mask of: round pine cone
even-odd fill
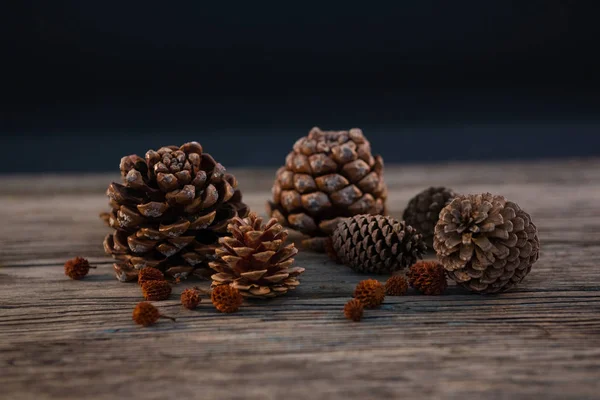
[[[261,218],[256,213],[252,213],[245,219],[235,217],[228,226],[228,230],[233,237],[223,237],[218,241],[223,247],[216,249],[217,260],[209,263],[210,267],[219,273],[212,275],[212,286],[230,285],[239,290],[244,297],[266,298],[282,295],[293,289],[301,283],[296,278],[306,270],[300,267],[292,267],[294,261],[293,257],[298,251],[293,243],[286,246],[287,231],[273,218],[264,225]]]
[[[238,310],[243,302],[243,297],[237,289],[229,285],[220,285],[213,288],[211,294],[211,300],[216,309],[224,313],[232,313]]]
[[[333,247],[341,263],[346,265],[358,272],[382,274],[393,272],[406,267],[421,258],[426,249],[420,235],[411,227],[390,217],[384,216],[359,215],[341,221],[332,236]]]
[[[332,233],[341,218],[362,214],[385,214],[385,205],[387,197],[387,189],[383,179],[383,158],[371,154],[370,144],[360,129],[355,128],[348,131],[323,131],[316,127],[309,132],[308,136],[300,138],[293,146],[293,151],[288,154],[285,165],[278,170],[272,191],[274,200],[267,204],[268,213],[283,225],[288,226],[312,237],[303,243],[309,248],[322,251],[326,237]]]
[[[76,257],[76,258],[69,260],[65,262],[64,267],[65,275],[74,280],[79,280],[84,278],[88,273],[90,268],[95,268],[89,264],[88,260],[82,257]]]
[[[430,187],[417,195],[410,200],[403,214],[403,220],[409,225],[416,229],[422,236],[425,243],[428,247],[428,249],[432,249],[433,243],[434,228],[438,221],[440,211],[455,197],[455,193],[450,189],[443,187]]]
[[[362,280],[364,281],[359,282],[355,289],[354,294],[354,298],[358,300],[362,303],[364,307],[369,308],[373,308],[377,307],[383,303],[385,296],[385,289],[383,285],[378,281],[374,279]]]
[[[225,172],[225,168],[204,151],[199,143],[191,142],[178,147],[168,146],[146,152],[145,158],[134,155],[123,157],[120,164],[122,183],[112,183],[107,190],[111,212],[102,218],[115,230],[106,236],[104,243],[105,252],[120,262],[114,266],[118,280],[124,281],[137,279],[137,270],[147,267],[158,268],[172,278],[185,278],[191,273],[201,275],[208,267],[207,262],[213,258],[218,238],[226,234],[226,227],[230,219],[236,216],[245,216],[248,210],[237,187],[237,182],[234,176]]]
[[[161,281],[165,280],[164,274],[160,270],[156,268],[151,267],[147,267],[139,270],[138,275],[138,283],[140,286],[149,281]]]
[[[440,295],[447,289],[447,281],[444,267],[440,263],[433,261],[420,261],[411,266],[407,274],[410,286],[422,293],[426,295]]]
[[[441,211],[439,221],[435,227],[434,248],[449,277],[461,286],[480,293],[493,293],[507,290],[522,281],[538,258],[540,246],[536,227],[531,220],[530,216],[516,204],[507,200],[503,197],[487,193],[483,194],[458,196]]]
[[[345,304],[344,309],[344,314],[347,319],[357,322],[361,320],[363,313],[364,308],[362,302],[356,299],[351,299]]]
[[[408,284],[406,278],[400,275],[394,275],[387,280],[385,286],[385,291],[386,295],[391,296],[402,296],[406,294],[408,288]]]
[[[182,292],[181,297],[181,302],[184,307],[191,310],[195,309],[201,301],[200,294],[197,288],[188,288]]]
[[[168,299],[172,291],[171,285],[165,281],[161,281],[155,280],[146,282],[142,286],[142,292],[145,299],[149,301],[160,301]]]

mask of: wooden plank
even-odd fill
[[[340,312],[358,280],[366,278],[317,254],[301,251],[296,262],[307,269],[297,290],[283,298],[247,303],[238,314],[221,315],[205,300],[195,312],[182,309],[177,299],[183,289],[199,282],[177,284],[171,300],[155,303],[165,313],[178,318],[176,323],[164,321],[151,328],[137,328],[131,321],[131,309],[141,299],[138,285],[118,283],[111,274],[111,260],[103,254],[101,242],[107,230],[98,219],[98,213],[106,208],[105,187],[115,175],[67,176],[9,176],[0,178],[0,398],[15,399],[111,399],[125,397],[151,399],[186,397],[239,399],[372,398],[508,398],[597,399],[600,371],[600,273],[596,263],[600,245],[600,160],[575,160],[563,162],[410,166],[386,168],[392,215],[399,216],[408,199],[427,185],[443,184],[461,192],[490,191],[508,196],[529,212],[540,229],[542,248],[540,260],[524,282],[510,293],[491,296],[473,295],[452,285],[445,296],[429,297],[410,291],[405,297],[389,297],[380,309],[367,311],[361,324],[346,321]],[[235,170],[250,207],[263,212],[274,171]],[[87,256],[100,267],[79,283],[64,278],[62,262],[75,255]]]

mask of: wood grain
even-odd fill
[[[468,164],[386,167],[391,213],[398,217],[409,198],[428,185],[447,185],[460,192],[492,192],[505,195],[528,211],[540,229],[542,256],[527,279],[514,290],[501,295],[483,296],[471,294],[451,285],[446,296],[426,297],[411,291],[405,297],[388,297],[380,309],[368,310],[361,324],[344,320],[341,310],[357,282],[366,278],[315,253],[300,252],[296,263],[307,268],[299,288],[284,298],[246,304],[238,314],[220,315],[205,299],[196,311],[181,309],[177,294],[196,282],[177,285],[171,300],[155,303],[163,313],[176,317],[178,322],[163,321],[150,328],[137,328],[131,321],[131,310],[141,298],[138,286],[116,282],[111,271],[111,260],[103,254],[101,242],[107,230],[98,220],[98,213],[106,208],[105,188],[115,175],[26,176],[0,176],[0,399],[103,399],[128,398],[275,399],[383,398],[598,399],[600,370],[600,270],[597,266],[600,243],[600,160],[577,160],[539,163]],[[240,170],[235,172],[249,206],[262,213],[275,171]],[[64,276],[62,263],[75,255],[84,255],[100,267],[82,281],[70,281]]]

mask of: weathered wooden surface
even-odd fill
[[[165,398],[236,399],[398,398],[575,399],[598,398],[600,388],[600,270],[597,265],[600,252],[600,160],[525,164],[470,164],[386,168],[392,214],[398,217],[409,198],[426,186],[443,184],[462,192],[489,191],[505,195],[528,211],[540,229],[542,248],[540,260],[522,285],[508,293],[492,296],[473,295],[452,286],[445,296],[429,297],[410,292],[406,297],[388,297],[381,309],[367,311],[361,324],[344,320],[341,310],[357,282],[365,278],[314,253],[300,252],[296,263],[307,268],[299,288],[286,297],[247,305],[238,314],[220,315],[206,300],[197,311],[183,310],[177,296],[189,283],[176,286],[172,300],[156,303],[164,313],[177,317],[177,323],[163,321],[151,328],[137,328],[131,321],[131,310],[140,299],[139,287],[114,280],[109,259],[103,255],[101,240],[107,231],[96,215],[107,206],[103,190],[114,176],[0,177],[0,399]],[[250,207],[261,212],[275,171],[235,171]],[[100,267],[82,282],[69,281],[63,274],[62,262],[75,255],[84,255]]]

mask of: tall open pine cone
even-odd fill
[[[244,297],[265,298],[283,295],[300,284],[297,278],[306,269],[298,267],[292,267],[294,261],[293,257],[298,251],[293,244],[285,245],[288,233],[274,218],[263,224],[263,220],[254,213],[250,213],[248,217],[244,219],[237,217],[231,220],[228,226],[228,230],[233,236],[220,238],[219,243],[223,246],[216,250],[217,260],[210,262],[210,267],[218,272],[212,276],[212,287],[228,284],[239,290]]]
[[[115,264],[116,277],[121,281],[136,280],[139,269],[147,267],[159,268],[173,278],[185,277],[192,272],[201,276],[207,269],[207,262],[213,259],[218,238],[226,234],[226,227],[230,218],[247,215],[248,210],[244,204],[234,176],[225,172],[225,168],[204,151],[199,143],[191,142],[178,147],[169,146],[147,152],[144,158],[134,155],[123,157],[120,166],[123,183],[112,183],[108,188],[107,193],[112,210],[105,220],[115,230],[104,239],[105,252],[120,262]]]
[[[529,215],[516,204],[507,200],[503,197],[486,193],[484,194],[458,196],[441,211],[439,221],[435,227],[434,246],[440,261],[448,272],[448,276],[460,285],[476,292],[489,293],[505,291],[522,281],[538,258],[540,245],[536,228]]]
[[[360,214],[384,214],[387,195],[387,189],[383,179],[383,161],[380,156],[372,157],[370,145],[360,129],[351,129],[347,131],[323,131],[315,126],[308,135],[298,140],[286,159],[286,164],[278,170],[272,191],[274,200],[268,203],[268,212],[284,226],[288,226],[312,237],[305,242],[311,248],[323,251],[325,238],[332,233],[341,219]]]
[[[359,272],[382,274],[396,271],[411,265],[420,258],[426,250],[426,246],[423,242],[420,234],[410,226],[401,221],[385,216],[358,215],[341,221],[332,236],[333,248],[340,262]]]

